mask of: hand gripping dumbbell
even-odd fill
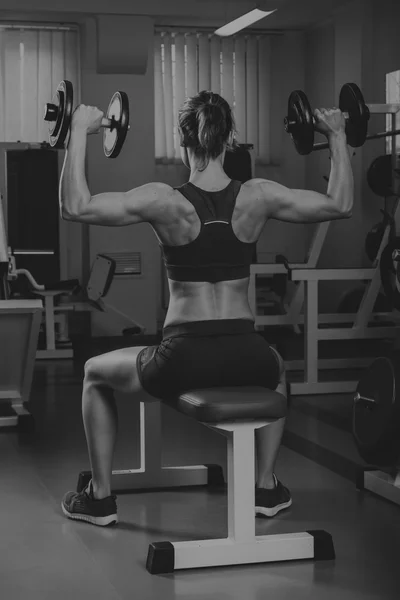
[[[314,144],[314,135],[316,123],[310,104],[306,95],[302,90],[296,90],[290,94],[288,102],[288,111],[287,116],[284,121],[285,129],[291,136],[298,152],[303,155],[308,154],[313,151],[328,148],[328,143]],[[367,137],[368,123],[370,112],[368,107],[365,103],[362,93],[356,84],[350,83],[344,85],[341,90],[339,100],[339,107],[343,114],[346,120],[346,129],[347,143],[353,147],[358,147],[363,145]]]
[[[73,87],[71,82],[63,79],[58,86],[51,103],[46,104],[45,109],[44,120],[49,123],[49,142],[52,147],[57,148],[64,148],[67,137],[70,129],[73,108]],[[121,91],[116,91],[112,97],[107,110],[106,115],[102,120],[101,126],[104,128],[103,139],[103,147],[106,158],[116,158],[119,154],[123,146],[129,128],[129,102],[127,94]]]

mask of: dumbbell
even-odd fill
[[[103,137],[103,145],[104,153],[107,158],[116,158],[119,154],[123,146],[129,128],[129,102],[127,94],[121,91],[116,91],[112,97],[107,110],[106,115],[102,120],[101,127],[104,128]],[[71,82],[63,79],[58,86],[51,103],[47,103],[45,107],[44,120],[49,123],[49,142],[52,147],[60,149],[64,148],[66,139],[71,125],[73,101],[73,87]]]
[[[298,152],[303,155],[308,154],[312,151],[327,148],[329,144],[320,144],[314,145],[314,134],[316,122],[313,116],[313,112],[307,97],[305,93],[299,89],[290,94],[288,102],[288,113],[284,120],[285,129],[291,136]],[[358,147],[363,145],[366,139],[370,112],[368,107],[365,103],[361,91],[356,84],[348,83],[342,87],[339,98],[339,107],[344,115],[346,122],[346,129],[347,143],[353,147]]]
[[[361,147],[367,140],[400,135],[400,129],[393,129],[389,131],[367,135],[368,129],[368,123],[371,114],[395,114],[400,111],[400,104],[366,104],[362,92],[355,83],[347,83],[341,89],[339,97],[339,107],[344,115],[346,122],[346,131],[347,143],[353,147]],[[314,144],[315,120],[306,94],[299,89],[290,94],[288,102],[288,114],[284,120],[285,130],[290,134],[299,153],[305,155],[313,151],[326,149],[330,146],[327,142]]]

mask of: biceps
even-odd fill
[[[271,217],[282,221],[301,223],[319,222],[342,218],[340,212],[333,202],[328,196],[313,191],[292,189],[292,190],[286,189],[277,199],[274,203],[274,208]]]

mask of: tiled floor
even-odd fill
[[[257,520],[257,534],[325,529],[333,535],[337,557],[334,562],[299,562],[184,571],[162,576],[151,575],[144,569],[149,542],[164,540],[174,541],[227,535],[226,496],[223,490],[211,493],[204,489],[129,494],[118,497],[120,523],[117,528],[105,529],[66,520],[61,514],[60,499],[66,490],[74,489],[79,471],[88,467],[80,410],[80,377],[69,361],[37,363],[33,385],[32,408],[38,425],[32,437],[9,431],[0,433],[0,600],[127,599],[241,600],[282,599],[299,600],[396,599],[400,598],[400,508],[372,495],[356,492],[353,480],[356,465],[361,463],[350,436],[351,397],[294,398],[279,460],[278,475],[292,491],[294,503],[290,511],[272,520]],[[225,442],[210,431],[207,439],[200,424],[189,429],[181,415],[167,411],[164,416],[165,464],[225,463]],[[137,404],[120,402],[121,425],[116,458],[116,468],[137,468]]]

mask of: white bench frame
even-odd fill
[[[212,466],[202,465],[165,467],[162,463],[162,416],[160,400],[148,396],[149,400],[145,402],[140,402],[139,416],[140,422],[140,467],[135,469],[112,470],[111,488],[115,491],[132,491],[142,489],[159,489],[175,487],[204,486],[208,484]],[[85,471],[80,475],[87,479],[83,480],[84,484],[89,480],[91,475],[89,471]]]
[[[255,536],[255,430],[274,422],[269,420],[252,420],[213,424],[201,423],[227,438],[228,520],[228,538],[182,542],[157,542],[149,546],[147,568],[152,574],[170,572],[180,569],[289,560],[311,559],[318,560],[335,558],[331,536],[324,531],[259,536]],[[112,475],[112,488],[114,492],[193,486],[205,486],[222,471],[220,467],[211,465],[175,466],[164,467],[162,461],[161,401],[149,396],[149,401],[140,402],[140,464],[139,469],[113,470]],[[77,489],[82,489],[92,476],[89,471],[83,471]]]
[[[198,540],[182,542],[155,542],[149,546],[147,561],[147,569],[151,574],[168,573],[178,570],[185,569],[306,559],[323,560],[332,560],[335,556],[331,535],[323,531],[313,531],[296,533],[256,536],[255,531],[255,474],[254,470],[255,452],[255,430],[268,425],[274,421],[260,420],[212,424],[208,423],[201,423],[227,437],[228,521],[228,534],[227,538]]]

